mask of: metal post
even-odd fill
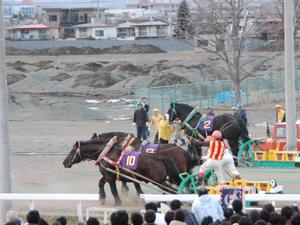
[[[10,163],[9,152],[9,145],[8,124],[8,99],[7,78],[6,71],[5,48],[4,34],[5,34],[3,19],[3,1],[1,0],[0,3],[0,58],[1,56],[0,65],[0,193],[10,193],[11,191]],[[5,225],[6,219],[6,213],[9,208],[9,202],[5,201],[0,201],[0,223]]]
[[[83,216],[82,209],[82,205],[81,201],[77,201],[77,212],[78,220],[79,222],[83,222]]]
[[[294,4],[293,0],[284,0],[284,38],[285,44],[284,42],[285,52],[285,91],[286,113],[286,117],[287,125],[286,129],[287,143],[287,150],[296,150],[296,125],[295,127],[296,120],[296,114],[295,91],[295,78],[294,45]]]

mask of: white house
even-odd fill
[[[130,40],[146,38],[160,38],[167,37],[168,33],[168,23],[166,23],[162,21],[155,21],[151,20],[145,21],[141,21],[135,20],[137,21],[133,21],[124,23],[118,25],[117,30],[117,37],[120,39],[125,39]]]
[[[10,40],[44,40],[55,39],[59,39],[59,29],[61,29],[57,26],[51,26],[43,24],[32,24],[30,25],[23,25],[11,27],[7,28],[7,34],[6,38]]]
[[[116,27],[111,25],[99,23],[86,23],[88,24],[84,24],[73,26],[73,27],[75,30],[75,38],[78,39],[116,39],[117,37],[117,31]]]

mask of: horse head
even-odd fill
[[[67,156],[63,162],[64,167],[67,168],[71,168],[73,164],[76,164],[82,161],[81,151],[80,147],[82,142],[80,141],[76,141],[72,148],[70,152]]]
[[[172,102],[168,110],[169,118],[170,122],[174,121],[177,117],[178,118],[182,121],[184,121],[189,114],[194,108],[192,106],[185,104],[174,102]]]

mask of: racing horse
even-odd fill
[[[129,171],[125,172],[122,168],[117,167],[111,163],[104,160],[101,160],[98,166],[102,177],[99,181],[99,199],[102,205],[105,203],[106,195],[104,188],[105,183],[108,182],[115,201],[115,205],[120,205],[121,201],[116,186],[116,180],[119,179],[122,181],[133,182],[129,177],[136,176],[137,173],[143,175],[136,178],[147,183],[150,182],[157,186],[166,192],[170,192],[174,193],[175,191],[166,181],[168,176],[174,184],[179,185],[180,182],[178,169],[174,161],[166,157],[161,157],[158,155],[144,153],[140,153],[136,169],[134,170],[135,176]],[[68,155],[63,162],[64,168],[70,168],[74,165],[86,160],[97,160],[99,156],[107,144],[107,140],[97,138],[86,141],[76,141]],[[118,161],[122,153],[122,148],[118,139],[117,143],[113,145],[106,155],[106,157],[115,162]],[[127,178],[123,176],[119,176],[119,170],[122,174],[127,176]],[[137,189],[139,188],[136,182],[134,182]],[[142,189],[138,191],[142,193]]]
[[[230,114],[224,114],[213,117],[213,121],[209,121],[205,124],[206,121],[204,121],[204,127],[210,128],[208,132],[207,131],[196,129],[202,119],[202,114],[199,112],[195,112],[193,107],[187,104],[175,103],[171,103],[168,112],[170,121],[174,121],[178,117],[183,123],[182,127],[186,135],[191,140],[188,147],[192,154],[196,153],[200,158],[202,154],[200,146],[196,140],[202,139],[211,134],[215,130],[220,130],[224,139],[227,139],[229,145],[233,153],[233,155],[237,157],[239,148],[239,138],[241,137],[244,143],[249,140],[248,134],[248,130],[244,123]]]
[[[197,165],[199,165],[199,161],[195,158],[192,158],[190,153],[181,148],[175,144],[159,144],[161,145],[157,145],[157,147],[156,152],[152,152],[155,154],[158,154],[162,156],[168,157],[174,160],[180,173],[185,173],[183,172],[191,173],[193,168]],[[109,141],[112,137],[117,136],[121,140],[125,140],[126,137],[131,134],[129,134],[124,132],[111,132],[103,134],[98,134],[98,136],[95,132],[92,137],[92,139],[98,138],[99,139],[103,139],[103,141]],[[134,151],[143,151],[142,141],[136,138],[135,138],[131,145],[132,146]],[[129,188],[124,180],[122,183],[122,190],[129,192]],[[141,188],[140,188],[138,183],[135,183],[135,187],[137,191],[137,194],[141,194],[140,192]]]

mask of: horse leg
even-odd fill
[[[121,205],[121,201],[119,196],[118,193],[116,185],[116,181],[114,180],[113,180],[109,182],[110,188],[112,193],[114,197],[116,207],[117,205]]]
[[[123,194],[128,195],[129,189],[127,185],[126,181],[123,181],[122,179],[122,185],[121,190]]]
[[[99,189],[99,200],[101,205],[103,205],[105,203],[106,195],[106,194],[104,190],[104,186],[106,182],[106,180],[104,176],[99,180],[99,185],[98,183]]]
[[[134,182],[134,185],[138,196],[140,196],[140,194],[144,194],[144,192],[143,192],[139,183]]]
[[[229,144],[234,157],[234,163],[236,167],[238,164],[238,160],[237,160],[239,149],[238,141],[234,140],[228,140],[228,142]]]

